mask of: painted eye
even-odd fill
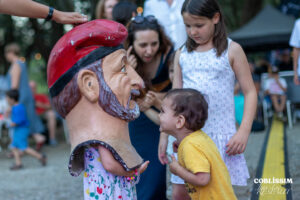
[[[124,65],[121,70],[122,73],[126,73],[126,67]]]

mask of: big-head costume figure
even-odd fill
[[[66,119],[69,130],[72,153],[70,157],[69,168],[71,175],[77,176],[84,170],[85,197],[89,198],[102,199],[101,195],[110,195],[110,200],[125,195],[133,195],[127,199],[135,199],[135,193],[134,184],[128,178],[122,176],[124,171],[129,173],[144,166],[143,161],[129,141],[128,121],[133,120],[139,116],[139,109],[137,105],[132,99],[132,95],[139,95],[139,89],[143,87],[143,81],[127,62],[126,52],[120,44],[127,38],[127,29],[119,23],[107,20],[95,20],[78,26],[67,33],[56,43],[50,55],[47,71],[48,85],[53,104],[58,113]],[[120,184],[121,189],[116,186],[108,186],[113,183],[106,180],[109,175],[111,180],[120,179],[116,184]],[[122,188],[125,183],[129,185],[127,189],[132,190],[131,194],[123,193]],[[122,168],[121,173],[118,167],[113,166],[117,163]],[[91,182],[100,183],[93,186]],[[113,189],[122,191],[111,191]],[[114,159],[109,160],[109,156]]]

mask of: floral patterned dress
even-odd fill
[[[87,200],[136,200],[137,198],[135,186],[137,184],[138,180],[134,182],[128,182],[125,176],[117,176],[110,173],[105,170],[101,164],[99,154],[97,150],[92,147],[88,147],[90,148],[86,148],[84,156],[85,162],[85,168],[83,182],[84,180],[84,199]]]
[[[228,49],[224,51],[220,57],[216,57],[216,49],[212,49],[205,52],[195,52],[197,51],[188,52],[185,46],[184,46],[180,53],[179,63],[181,67],[183,84],[183,88],[192,88],[202,92],[208,103],[208,118],[202,130],[210,136],[217,146],[224,161],[230,173],[232,185],[247,185],[247,179],[249,178],[249,174],[246,162],[243,154],[239,154],[234,156],[228,156],[226,153],[226,145],[232,136],[236,133],[234,99],[234,93],[235,75],[230,64],[228,56]],[[232,41],[228,38],[228,47]]]

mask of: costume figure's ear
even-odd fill
[[[89,70],[82,70],[78,72],[77,83],[80,91],[82,95],[83,96],[89,100],[89,101],[94,103],[98,101],[99,95],[99,83],[97,77],[95,73]]]

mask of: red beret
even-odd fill
[[[123,48],[119,45],[127,38],[127,30],[123,25],[113,21],[101,19],[97,19],[77,26],[60,38],[52,50],[48,61],[47,72],[48,87],[50,90],[50,95],[53,97],[59,94],[64,87],[80,69],[82,67],[84,67],[91,62],[98,60],[118,49]]]

